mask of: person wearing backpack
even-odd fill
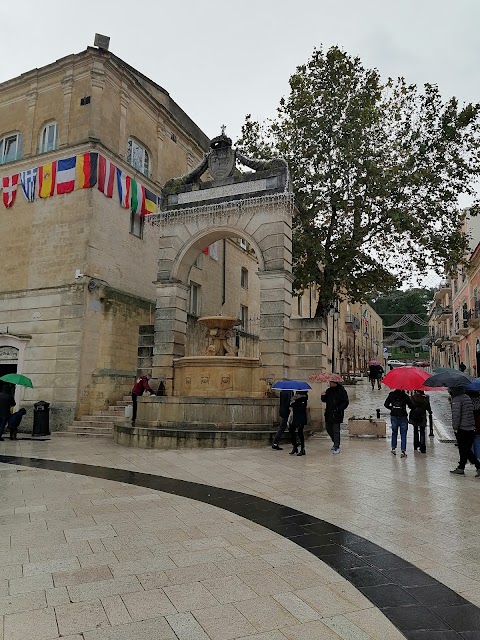
[[[409,423],[413,425],[414,429],[414,449],[416,452],[419,448],[421,453],[426,454],[426,448],[425,431],[427,424],[427,413],[432,417],[432,411],[429,398],[422,390],[415,390],[411,398],[412,408],[409,417]]]
[[[387,409],[390,410],[391,416],[392,437],[391,440],[391,453],[396,456],[396,451],[398,435],[400,429],[401,445],[401,458],[407,458],[406,445],[408,426],[408,416],[407,407],[412,409],[413,405],[411,400],[404,390],[395,389],[394,391],[390,392],[384,404]]]

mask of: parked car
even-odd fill
[[[396,368],[405,366],[406,363],[398,360],[389,360],[388,359],[387,364],[390,368]]]
[[[414,366],[422,368],[425,368],[430,366],[430,362],[425,360],[421,360],[419,361],[415,361],[412,363],[413,365]]]

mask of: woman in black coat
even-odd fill
[[[306,391],[298,391],[293,397],[290,403],[291,410],[291,414],[289,417],[289,431],[291,436],[292,448],[290,455],[296,455],[301,456],[305,455],[304,427],[307,425],[307,409],[308,395]],[[300,452],[298,449],[296,434],[297,428],[300,442]]]

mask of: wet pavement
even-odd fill
[[[281,451],[258,449],[146,450],[121,447],[107,439],[57,438],[42,442],[29,440],[0,442],[0,601],[0,640],[45,640],[61,637],[65,640],[340,640],[473,640],[480,635],[480,554],[478,547],[480,484],[469,467],[464,478],[449,475],[458,455],[453,445],[429,438],[426,456],[414,452],[409,438],[407,459],[391,456],[387,439],[342,438],[341,455],[332,455],[330,441],[322,434],[307,441],[305,457],[288,456],[288,446]],[[365,385],[348,409],[347,416],[382,408],[387,390],[373,392]]]

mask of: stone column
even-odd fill
[[[63,96],[63,108],[62,121],[59,125],[58,138],[58,147],[61,148],[69,146],[70,119],[71,104],[73,88],[73,75],[68,75],[62,80]]]
[[[155,328],[155,344],[153,354],[153,377],[163,379],[166,385],[167,395],[174,395],[173,374],[173,360],[185,355],[188,300],[190,287],[180,283],[167,283],[157,282]]]
[[[260,281],[260,343],[261,363],[265,372],[265,377],[280,380],[284,377],[289,377],[289,321],[291,314],[292,284],[293,278],[292,274],[283,270],[276,271],[264,271],[258,273]]]
[[[102,95],[105,82],[105,77],[104,64],[102,60],[95,60],[93,66],[91,73],[91,103],[92,105],[90,113],[90,138],[101,140],[101,135],[102,111],[101,107],[102,103]]]
[[[34,129],[35,125],[35,112],[38,94],[36,81],[31,84],[26,96],[27,111],[26,118],[27,126],[23,138],[23,150],[22,157],[28,157],[37,153],[37,141],[39,132]]]
[[[122,88],[120,96],[120,125],[119,144],[118,153],[121,158],[126,158],[127,144],[127,114],[128,106],[130,101],[130,97],[126,88],[126,83],[122,82]]]

